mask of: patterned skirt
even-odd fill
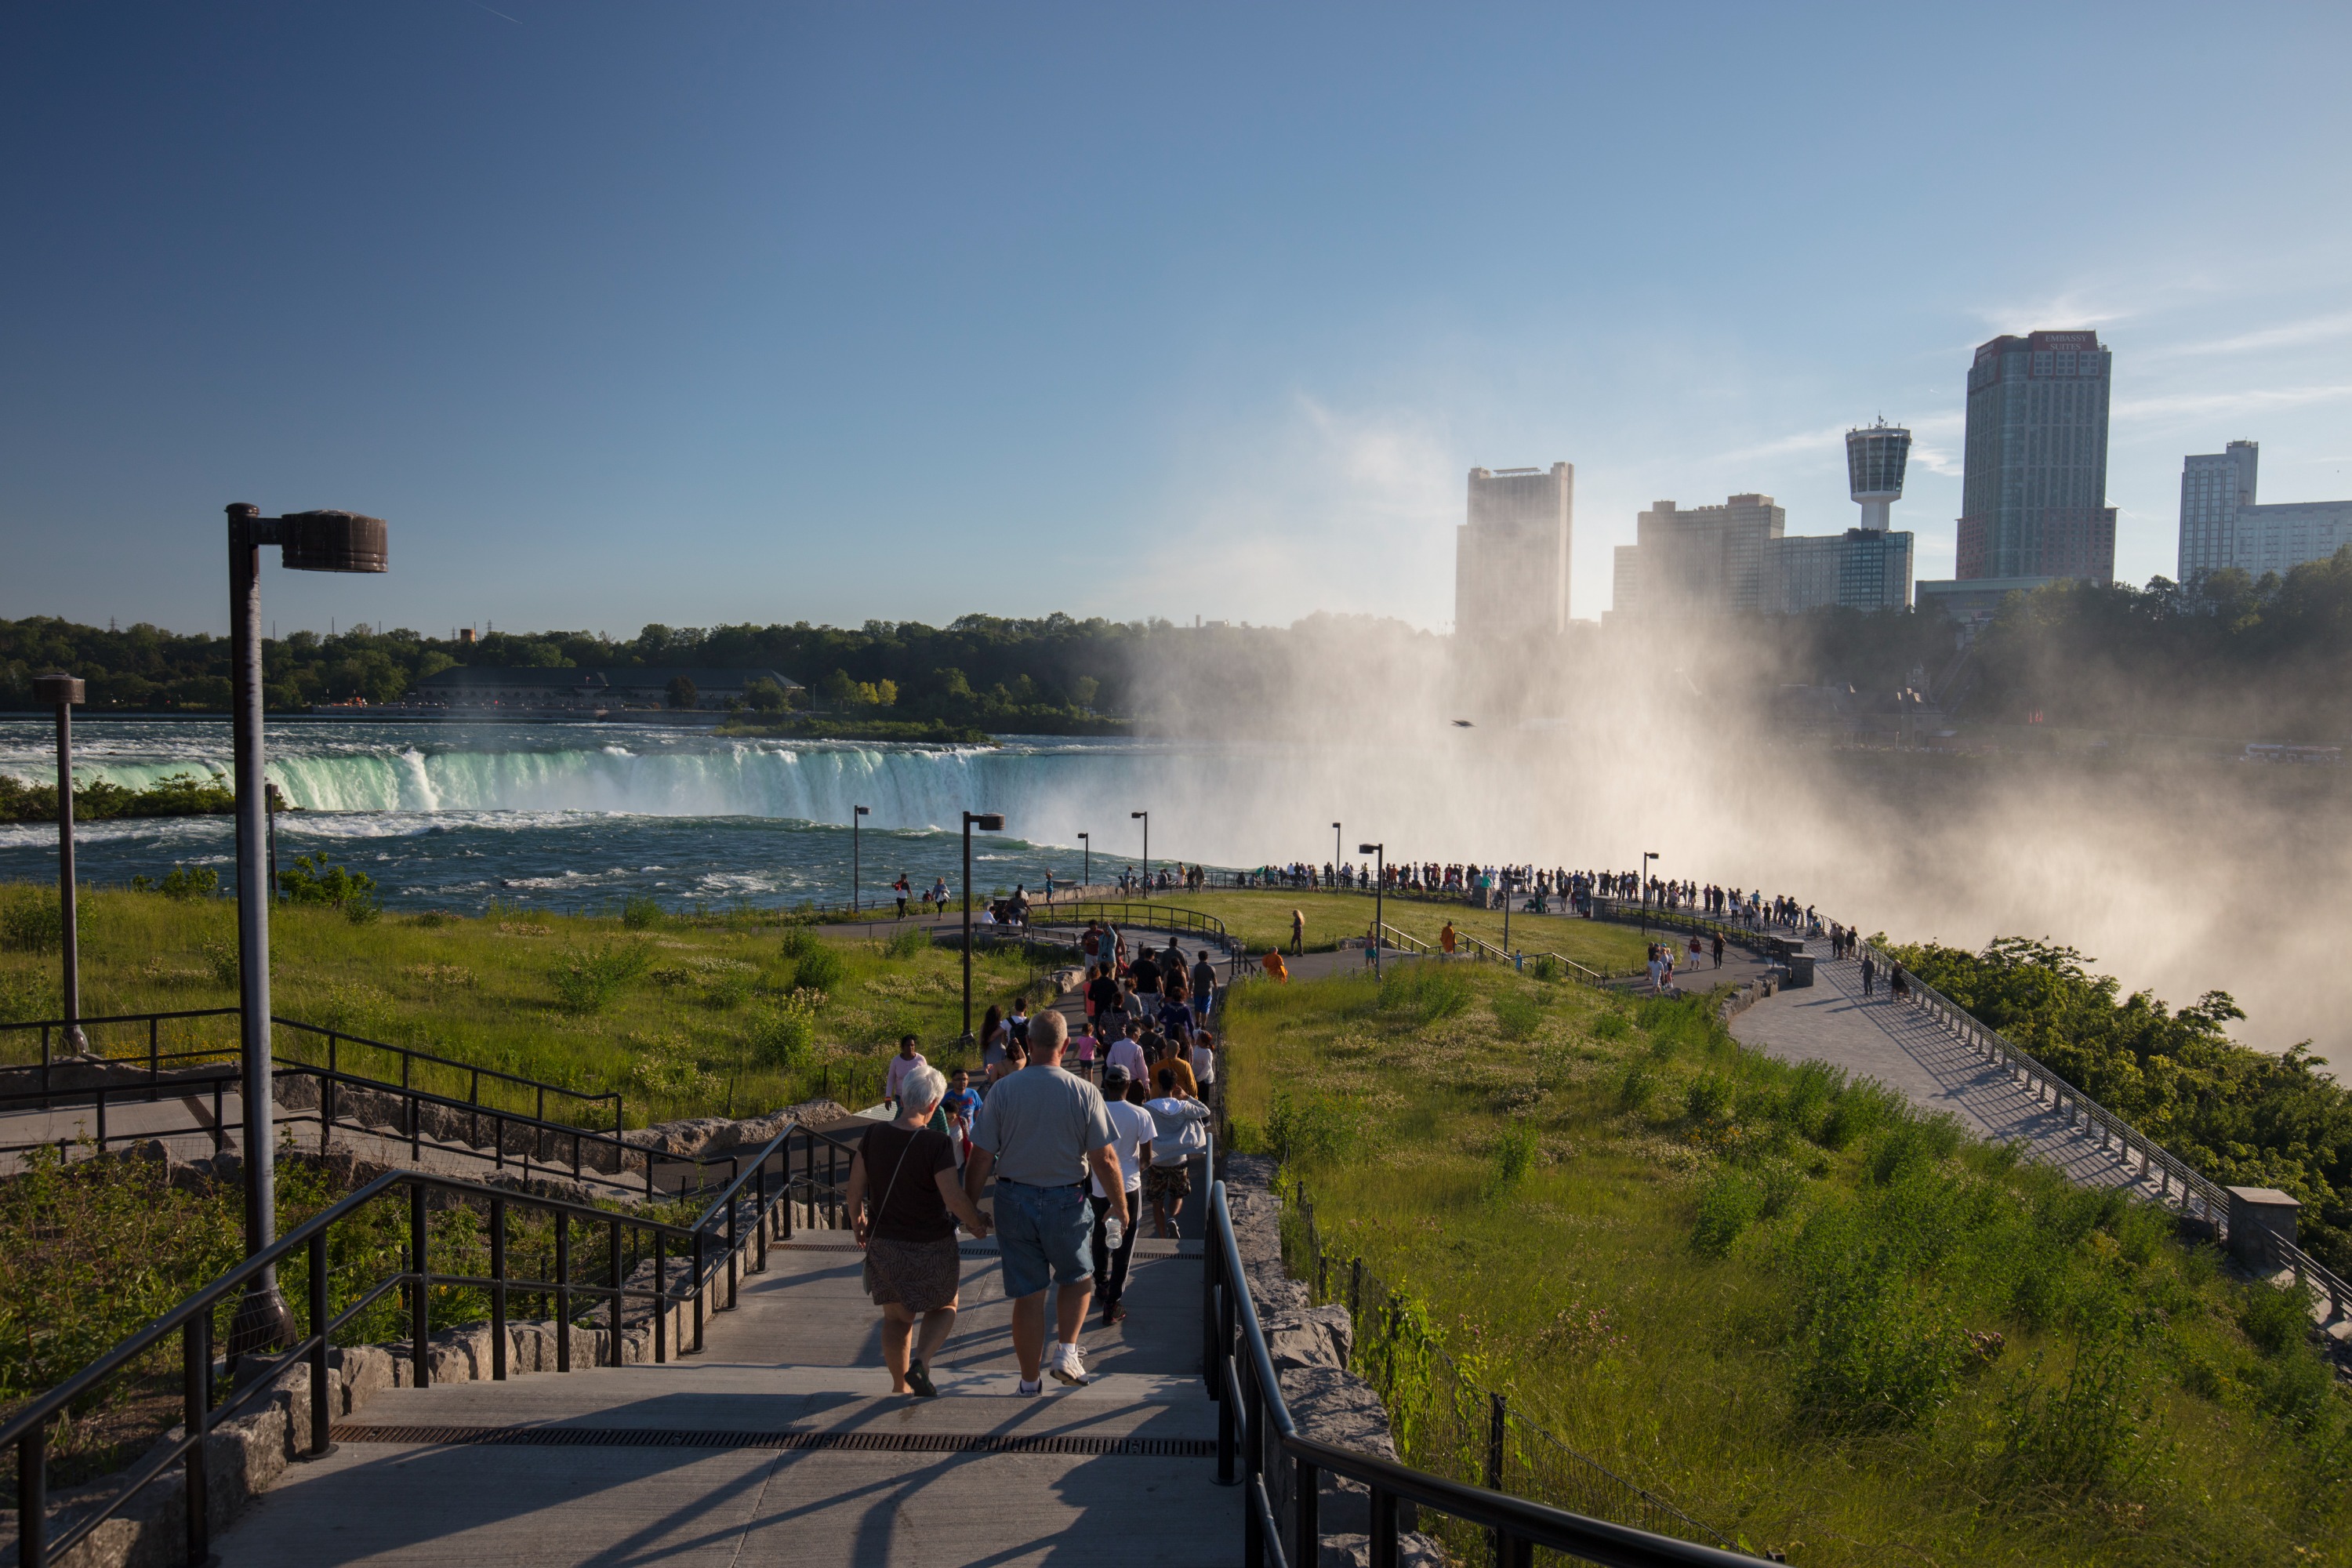
[[[960,1258],[957,1240],[953,1236],[934,1242],[908,1242],[869,1237],[864,1268],[864,1286],[877,1306],[897,1302],[917,1316],[939,1310],[956,1300],[960,1288]]]

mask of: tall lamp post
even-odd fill
[[[1339,873],[1344,859],[1342,849],[1341,823],[1335,821],[1331,826],[1335,835],[1335,848],[1334,879],[1336,887],[1339,878]]]
[[[387,569],[387,527],[383,521],[341,510],[320,510],[265,518],[250,504],[226,507],[235,691],[233,716],[236,789],[245,1183],[245,1238],[247,1257],[265,1249],[274,1239],[274,1140],[268,924],[271,889],[266,886],[268,823],[263,732],[260,553],[263,545],[278,545],[285,568],[310,571],[381,573]],[[291,1343],[293,1324],[272,1268],[249,1283],[232,1327],[227,1350],[232,1358]]]
[[[967,810],[962,813],[963,843],[962,955],[963,1025],[961,1044],[965,1049],[972,1046],[971,942],[972,923],[971,892],[972,855],[971,836],[975,827],[984,831],[1003,831],[1005,818],[1000,814],[976,814]]]
[[[854,919],[860,910],[861,865],[859,839],[860,820],[870,812],[870,808],[864,805],[853,805],[853,867],[852,911]]]
[[[1647,935],[1647,913],[1649,900],[1649,880],[1647,869],[1649,864],[1661,857],[1655,852],[1643,852],[1642,858],[1641,891],[1642,906],[1642,925],[1643,934]]]
[[[1082,874],[1080,883],[1080,898],[1085,898],[1085,890],[1090,884],[1090,833],[1080,832],[1076,835],[1082,841]]]
[[[1142,837],[1143,845],[1143,873],[1142,894],[1148,900],[1150,890],[1150,859],[1149,849],[1150,812],[1146,810],[1130,812],[1130,819],[1140,819],[1143,823]]]
[[[85,700],[85,681],[58,671],[36,677],[32,684],[36,700],[55,707],[62,962],[61,994],[67,1049],[78,1054],[87,1048],[87,1040],[79,1026],[78,934],[71,754],[70,707]]]
[[[1504,903],[1504,920],[1502,929],[1502,944],[1507,961],[1511,952],[1509,933],[1512,900],[1513,875],[1511,867],[1507,864],[1498,868],[1498,875],[1501,882]]]
[[[1374,855],[1376,862],[1375,885],[1375,921],[1372,932],[1373,952],[1376,978],[1381,974],[1384,939],[1384,844],[1367,843],[1360,845],[1360,853]]]

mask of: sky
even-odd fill
[[[1974,344],[1998,332],[2094,326],[2115,353],[2109,489],[2124,579],[2172,572],[2181,456],[2259,439],[2265,501],[2352,497],[2352,9],[2333,5],[650,5],[409,0],[398,5],[15,5],[1,11],[0,614],[226,629],[221,507],[351,508],[391,521],[387,577],[268,573],[272,624],[528,629],[1070,614],[1288,622],[1323,609],[1448,627],[1466,468],[1576,464],[1573,614],[1608,608],[1610,553],[1650,501],[1771,493],[1798,533],[1848,527],[1841,432],[1882,415],[1916,431],[1909,490],[1894,517],[1917,532],[1920,577],[1951,574],[1965,374]]]

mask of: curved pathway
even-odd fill
[[[1951,1114],[1976,1137],[1994,1142],[2024,1142],[2032,1154],[2084,1185],[2133,1185],[2157,1195],[2139,1162],[2053,1106],[2045,1091],[2031,1090],[2014,1072],[1989,1062],[1927,1012],[1889,997],[1883,974],[1873,996],[1863,998],[1859,960],[1817,957],[1813,986],[1782,991],[1752,1005],[1731,1019],[1731,1033],[1742,1042],[1786,1061],[1818,1060],[1896,1090],[1925,1110]],[[1815,942],[1811,950],[1825,954],[1827,942]]]

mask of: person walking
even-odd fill
[[[1106,1054],[1107,1064],[1125,1070],[1132,1081],[1139,1083],[1147,1081],[1147,1061],[1139,1037],[1140,1023],[1130,1020],[1120,1037],[1112,1042]]]
[[[1440,935],[1439,943],[1443,958],[1450,960],[1455,955],[1458,942],[1457,934],[1450,920],[1444,924]]]
[[[1190,1058],[1197,1080],[1205,1100],[1213,1090],[1216,1079],[1215,1037],[1209,1030],[1196,1030],[1193,1038]]]
[[[892,890],[896,899],[898,918],[903,920],[907,915],[911,889],[908,877],[903,871],[892,885]]]
[[[957,1180],[955,1146],[949,1136],[928,1124],[945,1093],[945,1080],[926,1063],[905,1075],[896,1119],[867,1130],[853,1157],[845,1199],[856,1244],[865,1249],[864,1287],[883,1313],[882,1347],[894,1394],[937,1394],[929,1370],[951,1329],[959,1310],[961,1264],[954,1233],[959,1221],[976,1237],[987,1237],[992,1225]]]
[[[1295,908],[1291,912],[1291,935],[1289,952],[1295,955],[1303,955],[1303,946],[1305,924],[1303,910]]]
[[[1092,1294],[1092,1268],[1087,1248],[1090,1227],[1086,1179],[1089,1171],[1104,1184],[1109,1219],[1131,1223],[1115,1147],[1117,1141],[1099,1089],[1061,1068],[1067,1026],[1062,1014],[1049,1011],[1033,1025],[1031,1064],[1002,1080],[982,1105],[965,1175],[966,1194],[975,1199],[992,1173],[997,1178],[994,1203],[1005,1295],[1012,1300],[1012,1330],[1023,1394],[1037,1394],[1044,1372],[1072,1386],[1090,1382],[1078,1342]],[[1057,1285],[1054,1343],[1046,1347],[1045,1294]]]
[[[1207,949],[1202,949],[1191,973],[1191,990],[1196,1017],[1203,1024],[1211,1017],[1217,985],[1216,972]]]
[[[1269,979],[1286,984],[1288,977],[1286,968],[1279,951],[1269,949],[1260,962]]]
[[[1168,1238],[1192,1187],[1188,1158],[1207,1147],[1206,1123],[1210,1114],[1206,1106],[1186,1093],[1173,1068],[1162,1065],[1155,1077],[1160,1096],[1145,1103],[1156,1124],[1150,1166],[1143,1180],[1143,1195],[1152,1205],[1156,1237]]]
[[[1141,1102],[1141,1089],[1122,1068],[1107,1068],[1102,1087],[1106,1110],[1116,1139],[1114,1146],[1123,1187],[1126,1212],[1131,1217],[1139,1214],[1142,1171],[1150,1163],[1158,1122]],[[1141,1227],[1131,1222],[1123,1226],[1116,1246],[1108,1238],[1109,1197],[1100,1175],[1091,1177],[1093,1289],[1101,1308],[1101,1322],[1107,1327],[1118,1323],[1127,1316],[1121,1300],[1129,1274],[1132,1248]]]
[[[1712,951],[1715,968],[1719,970],[1722,966],[1726,945],[1723,934],[1719,931],[1714,933],[1712,941]]]
[[[916,1050],[917,1037],[911,1033],[900,1037],[898,1054],[891,1058],[886,1071],[883,1098],[885,1103],[896,1110],[901,1099],[903,1085],[908,1078],[915,1069],[928,1066],[927,1059]]]
[[[1864,954],[1861,965],[1861,973],[1864,997],[1868,998],[1873,994],[1874,984],[1878,970],[1873,955]]]

